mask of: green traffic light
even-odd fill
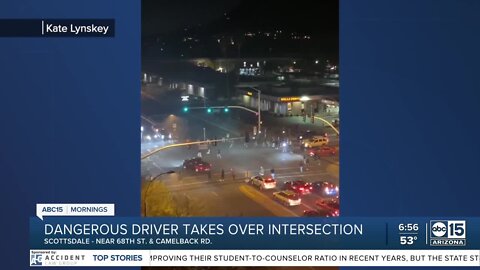
[[[183,110],[184,112],[188,112],[189,110],[189,108],[188,107],[184,107]]]
[[[225,107],[224,110],[224,112],[229,112],[229,108],[227,107]]]
[[[211,107],[210,109],[209,107],[207,110],[208,113],[211,113],[212,111]]]

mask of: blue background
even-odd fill
[[[342,216],[480,216],[479,200],[480,144],[480,84],[478,75],[480,60],[480,16],[480,1],[464,0],[435,1],[430,0],[340,0],[340,9],[341,139],[341,161],[340,171]]]
[[[480,2],[460,0],[439,1],[427,0],[340,0],[340,29],[342,149],[341,156],[342,216],[479,216],[479,149],[480,83],[478,79],[478,66],[480,58]],[[52,1],[17,0],[0,2],[0,18],[115,18],[117,35],[112,39],[0,38],[0,165],[1,195],[2,268],[9,269],[25,268],[28,263],[28,217],[34,215],[36,202],[114,202],[119,216],[137,216],[139,212],[139,166],[140,10],[140,1]]]
[[[341,155],[342,216],[479,216],[480,164],[480,81],[478,76],[480,60],[480,16],[480,1],[406,1],[344,0],[340,2],[341,113],[342,124]]]
[[[84,202],[115,203],[117,216],[138,216],[140,212],[140,168],[139,164],[140,148],[139,134],[140,122],[140,1],[91,0],[73,1],[53,1],[18,0],[14,1],[0,1],[0,18],[112,18],[116,20],[115,38],[0,38],[0,174],[2,195],[1,214],[2,269],[26,269],[29,262],[29,217],[35,215],[35,203],[63,202],[80,203]]]

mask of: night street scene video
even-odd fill
[[[142,5],[142,73],[139,78],[141,82],[141,125],[139,132],[141,139],[141,216],[156,217],[160,216],[181,217],[209,216],[226,217],[334,217],[339,215],[339,144],[340,122],[338,34],[339,30],[338,1],[298,1],[290,2],[268,1],[157,1],[143,0]]]

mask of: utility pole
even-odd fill
[[[252,87],[253,90],[257,91],[258,95],[258,112],[257,110],[258,120],[257,118],[258,124],[257,122],[258,126],[257,127],[258,133],[261,133],[261,90],[257,89]]]
[[[258,94],[258,133],[261,133],[261,92],[259,89]]]
[[[311,118],[311,122],[313,125],[314,121],[314,115],[313,108],[313,104],[310,104],[311,112],[311,116],[310,114]]]

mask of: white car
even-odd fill
[[[274,199],[277,200],[283,204],[289,206],[293,206],[300,205],[301,203],[301,198],[294,192],[289,190],[285,190],[285,191],[274,192],[273,195]]]
[[[329,140],[327,137],[321,136],[316,136],[311,139],[307,141],[304,143],[304,147],[307,148],[317,147],[324,146],[328,144]]]
[[[276,188],[276,181],[270,177],[255,176],[250,178],[250,183],[260,189],[272,189]]]

